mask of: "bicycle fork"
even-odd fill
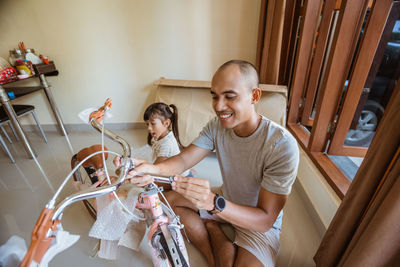
[[[148,239],[152,254],[153,262],[156,266],[161,266],[168,265],[168,260],[170,261],[172,266],[189,266],[188,261],[188,257],[184,241],[179,229],[170,224],[170,220],[164,213],[158,194],[164,189],[152,186],[149,186],[146,191],[141,193],[141,198],[137,205],[137,208],[144,209],[149,209],[152,211],[153,221],[148,234]],[[175,238],[171,235],[171,231],[175,231],[176,235]],[[162,255],[161,249],[165,251],[165,255]]]

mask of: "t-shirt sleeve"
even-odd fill
[[[213,151],[215,149],[215,145],[216,127],[218,123],[218,122],[215,117],[214,119],[210,120],[202,130],[199,135],[192,143],[192,144],[197,146],[201,148]]]
[[[297,143],[293,136],[289,134],[283,136],[275,145],[267,161],[268,161],[263,171],[263,179],[261,185],[264,189],[273,193],[286,195],[290,194],[292,187],[296,177],[299,161],[299,151]]]

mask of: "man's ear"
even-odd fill
[[[252,89],[252,102],[250,103],[254,104],[258,103],[259,99],[260,100],[262,93],[260,88],[256,88]]]

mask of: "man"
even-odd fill
[[[189,238],[205,257],[210,266],[273,266],[279,249],[279,240],[282,217],[282,209],[287,199],[296,176],[299,157],[297,143],[287,130],[257,113],[254,105],[260,100],[261,94],[258,83],[258,76],[254,66],[247,62],[238,60],[234,60],[224,63],[213,76],[211,88],[212,104],[217,116],[205,126],[196,140],[179,154],[158,164],[152,165],[134,158],[137,166],[129,175],[131,182],[140,186],[150,183],[153,179],[149,176],[133,177],[140,173],[155,173],[169,175],[180,173],[192,167],[214,150],[217,154],[224,184],[219,188],[210,188],[208,180],[197,178],[189,178],[175,175],[172,190],[167,196],[184,225]],[[231,224],[235,230],[235,239],[232,243],[220,228],[220,222]]]

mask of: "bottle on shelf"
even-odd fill
[[[35,53],[35,50],[31,48],[27,49],[25,49],[25,59],[32,62],[32,64],[39,64],[43,62]]]
[[[9,61],[12,66],[15,66],[17,60],[25,60],[25,55],[24,50],[19,49],[9,50]]]

